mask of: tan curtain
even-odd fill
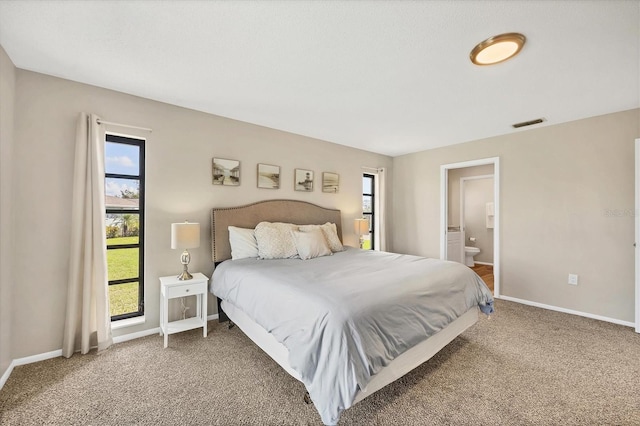
[[[75,162],[73,188],[73,202],[71,212],[71,231],[69,273],[66,316],[63,343],[63,356],[69,358],[77,349],[84,355],[93,347],[97,347],[98,351],[108,348],[112,343],[111,326],[110,322],[106,255],[104,165],[104,145],[105,137],[103,128],[97,123],[98,117],[93,114],[80,113],[77,124]]]
[[[387,168],[379,168],[377,173],[378,189],[377,193],[378,209],[376,213],[377,219],[379,225],[376,249],[382,251],[387,251],[386,224],[386,204]]]

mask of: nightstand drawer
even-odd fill
[[[182,285],[172,286],[167,289],[167,298],[174,298],[200,294],[206,294],[207,288],[207,282],[200,282],[198,283],[186,284]]]

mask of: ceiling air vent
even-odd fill
[[[513,124],[512,126],[513,128],[517,128],[529,126],[541,123],[545,121],[544,117],[532,120],[518,123]]]

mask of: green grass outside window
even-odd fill
[[[108,279],[112,280],[138,277],[139,271],[138,267],[139,259],[138,254],[140,248],[131,248],[127,249],[107,250]],[[112,316],[138,311],[138,300],[139,286],[138,282],[132,282],[130,283],[113,285],[109,286],[110,314]],[[107,245],[111,246],[114,245],[133,244],[138,243],[138,237],[121,237],[107,239]]]

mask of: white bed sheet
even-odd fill
[[[464,314],[440,331],[423,342],[410,349],[396,358],[373,377],[364,390],[359,390],[354,401],[356,403],[371,395],[414,369],[432,357],[449,343],[471,326],[478,321],[478,307],[473,307]],[[221,306],[229,318],[256,344],[288,373],[297,380],[302,381],[300,375],[289,364],[289,351],[282,343],[278,342],[274,336],[265,330],[241,310],[231,303],[223,300]]]

